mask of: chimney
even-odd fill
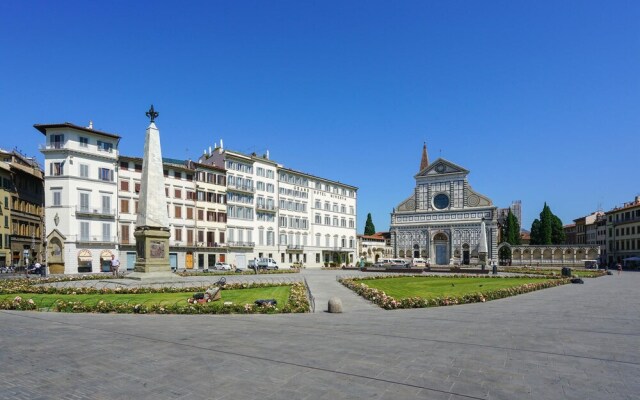
[[[270,159],[269,149],[268,151],[267,149],[266,154],[266,159]]]
[[[223,141],[221,138],[220,143],[220,149],[223,149]]]
[[[211,156],[212,152],[212,149],[210,145],[209,147],[209,151],[208,155]]]

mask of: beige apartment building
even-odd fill
[[[213,268],[216,262],[226,260],[225,230],[226,226],[226,178],[224,169],[186,161],[163,158],[165,192],[170,226],[170,242],[169,257],[172,268],[199,269]],[[142,158],[120,156],[118,173],[119,235],[121,266],[129,270],[133,269],[136,259],[135,240],[134,235],[142,171]]]
[[[636,196],[634,200],[613,209],[605,213],[606,217],[607,245],[607,262],[610,267],[618,263],[626,265],[640,265],[634,258],[640,258],[640,196]]]

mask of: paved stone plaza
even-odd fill
[[[486,303],[425,309],[385,311],[367,303],[336,283],[334,271],[303,271],[318,304],[314,314],[205,316],[157,315],[74,314],[0,311],[0,399],[457,399],[640,399],[640,272],[586,279],[584,285],[567,285]],[[326,302],[330,296],[340,296],[345,310],[344,314],[326,314]]]

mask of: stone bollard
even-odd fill
[[[342,308],[342,303],[339,297],[331,297],[328,303],[328,312],[331,313],[342,313],[343,309]]]

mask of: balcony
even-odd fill
[[[227,247],[230,248],[236,248],[249,249],[255,247],[255,243],[253,242],[238,242],[231,241],[227,242]]]
[[[100,236],[82,235],[76,235],[74,239],[79,244],[117,244],[117,236],[106,236],[98,235]]]
[[[253,186],[245,185],[228,184],[226,189],[230,190],[253,194],[255,192],[255,188]]]
[[[225,244],[221,244],[216,242],[196,242],[196,247],[209,248],[221,248],[225,246]]]
[[[304,250],[304,246],[302,245],[287,245],[286,251],[289,252],[303,252]]]
[[[76,206],[76,216],[94,217],[111,219],[115,218],[116,213],[115,209],[94,208],[88,207]]]
[[[45,144],[39,144],[39,149],[42,153],[42,151],[57,150],[63,149],[65,148],[64,143],[60,142],[53,142],[55,143]]]
[[[267,212],[276,213],[278,208],[273,205],[267,204],[257,204],[256,209],[258,211],[263,212]]]
[[[640,221],[640,216],[632,216],[629,218],[623,218],[616,220],[612,221],[612,225],[614,226],[618,226],[618,225],[631,223],[635,222]]]

